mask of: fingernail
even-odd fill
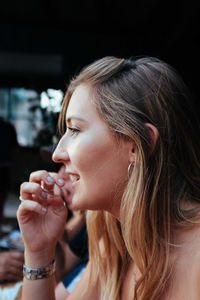
[[[45,192],[43,190],[41,193],[41,197],[43,198],[47,198],[47,196]]]
[[[48,210],[44,207],[42,207],[41,211],[44,213],[48,212],[46,211]]]
[[[60,178],[60,179],[57,180],[58,184],[61,184],[61,186],[64,182],[64,180]]]
[[[46,178],[49,183],[52,183],[54,181],[52,177],[49,176]]]

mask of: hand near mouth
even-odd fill
[[[38,262],[38,258],[48,260],[48,263],[54,252],[56,244],[60,237],[62,236],[67,216],[67,211],[66,206],[63,200],[61,188],[63,187],[64,181],[59,177],[52,173],[48,173],[47,171],[38,171],[31,174],[29,182],[26,182],[21,185],[20,196],[22,201],[18,209],[17,215],[20,228],[26,247],[26,255],[32,253],[31,258],[36,257],[36,261]]]

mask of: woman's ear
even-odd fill
[[[151,150],[150,154],[152,154],[155,148],[159,135],[158,129],[153,125],[149,123],[145,123],[145,126],[147,126],[149,130],[151,138],[152,144]]]
[[[130,163],[133,162],[135,162],[135,155],[136,157],[135,150],[135,145],[133,141],[129,143],[129,159]]]

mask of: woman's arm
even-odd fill
[[[34,299],[41,300],[55,300],[55,281],[54,276],[52,276],[50,277],[45,279],[35,280],[29,280],[25,278],[23,282],[22,299],[23,300],[36,300]]]
[[[29,182],[22,184],[20,193],[22,200],[17,213],[18,220],[25,247],[25,263],[27,267],[38,268],[51,264],[55,256],[55,250],[57,242],[62,236],[67,216],[67,209],[63,204],[63,200],[61,194],[61,186],[57,179],[53,178],[47,171],[39,171],[31,174]],[[56,286],[55,273],[46,278],[33,280],[25,278],[23,284],[22,300],[56,300],[55,291]],[[90,282],[90,264],[89,264],[84,272],[80,281],[74,290],[71,294],[63,293],[64,299],[71,300],[93,300],[98,299],[98,285]]]
[[[75,288],[72,293],[69,294],[63,285],[58,285],[55,289],[55,280],[54,276],[45,279],[37,280],[29,280],[25,278],[23,284],[23,295],[22,299],[30,300],[35,299],[40,300],[38,299],[45,300],[83,300],[99,300],[99,294],[98,283],[91,283],[89,279],[90,266],[89,263],[83,274],[81,279]]]
[[[39,268],[51,264],[55,256],[55,250],[57,242],[62,237],[67,215],[67,210],[64,204],[61,196],[60,183],[53,179],[49,173],[45,171],[39,171],[31,174],[29,182],[22,184],[20,192],[22,201],[18,209],[17,216],[25,247],[25,263],[27,267],[34,268]],[[55,286],[54,273],[47,278],[32,280],[24,278],[24,283],[22,296],[22,300],[55,300]]]

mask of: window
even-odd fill
[[[56,132],[57,120],[59,112],[61,108],[61,104],[63,97],[63,93],[61,90],[57,90],[49,89],[40,93],[36,91],[23,88],[0,88],[0,116],[6,120],[12,123],[15,127],[17,134],[18,143],[22,146],[40,146],[50,144],[56,142]]]

